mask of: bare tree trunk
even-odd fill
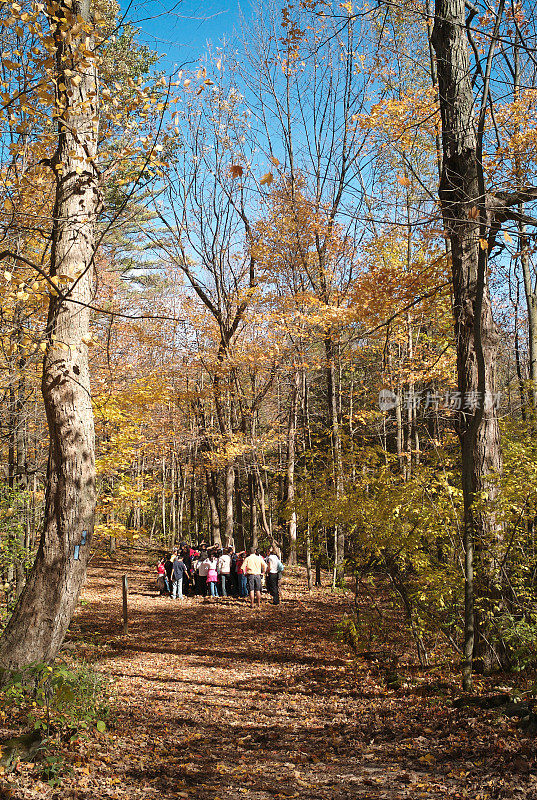
[[[266,513],[265,490],[258,463],[255,462],[254,467],[255,471],[256,489],[256,496],[259,506],[262,527],[264,533],[267,538],[272,539],[272,531],[269,524]]]
[[[35,562],[15,610],[0,640],[0,664],[7,669],[17,669],[34,662],[47,661],[56,656],[71,620],[86,573],[87,561],[94,524],[95,495],[94,429],[90,390],[87,344],[90,319],[88,304],[92,299],[95,220],[99,206],[99,191],[95,164],[98,136],[98,90],[95,60],[90,51],[81,63],[75,52],[84,37],[88,52],[93,46],[92,38],[83,30],[77,34],[71,32],[78,14],[91,25],[89,0],[68,5],[61,1],[53,19],[58,98],[58,145],[52,161],[56,178],[55,201],[51,251],[51,275],[58,279],[61,293],[50,298],[47,328],[48,344],[43,367],[42,389],[50,436],[44,528]],[[81,79],[78,85],[70,79],[74,74]]]
[[[395,408],[396,432],[396,449],[401,473],[406,477],[404,451],[402,416],[402,387],[400,386],[397,396]]]
[[[38,505],[36,501],[37,487],[37,476],[34,472],[33,479],[33,487],[31,504],[32,508],[31,525],[29,548],[33,550],[37,536],[38,522]]]
[[[176,464],[175,444],[174,443],[171,454],[171,473],[170,477],[171,485],[170,508],[170,516],[171,542],[173,547],[177,542],[177,521],[176,517],[177,503],[177,487]]]
[[[526,390],[522,368],[520,349],[518,319],[519,283],[517,286],[517,293],[515,309],[514,330],[514,343],[515,363],[520,399],[520,411],[523,422],[525,421],[527,416],[526,411],[527,401],[526,394]]]
[[[245,538],[243,512],[243,505],[239,469],[237,468],[235,475],[235,497],[236,509],[237,525],[239,545],[237,549],[244,550],[246,545]]]
[[[527,233],[526,226],[522,218],[517,220],[518,234],[518,250],[522,272],[527,311],[529,363],[529,376],[530,380],[529,395],[534,425],[537,412],[537,293],[530,267],[530,243]],[[515,100],[519,101],[520,95],[520,35],[517,28],[515,36],[515,47],[514,58],[515,62],[514,85]],[[514,158],[516,173],[519,177],[523,174],[523,170],[518,153]],[[519,203],[518,210],[521,216],[524,212],[524,203]],[[520,133],[518,125],[515,133]],[[519,361],[517,365],[520,379]],[[516,351],[518,357],[518,346]]]
[[[256,500],[256,478],[251,468],[248,473],[248,488],[249,496],[250,518],[250,547],[258,547],[257,515]]]
[[[351,479],[354,484],[356,477],[356,458],[354,436],[354,390],[355,382],[353,377],[350,384],[349,399],[349,438],[351,454]]]
[[[300,375],[298,369],[296,369],[293,376],[293,380],[290,397],[289,416],[287,438],[287,494],[286,501],[288,518],[289,549],[287,563],[290,565],[297,565],[297,516],[295,506],[295,462],[298,396]]]
[[[10,366],[8,397],[8,485],[12,488],[26,488],[28,484],[27,461],[27,448],[26,425],[24,416],[25,396],[25,360],[21,356],[18,348],[20,344],[20,331],[14,343],[17,348]]]
[[[408,386],[405,431],[405,436],[406,480],[410,481],[412,474],[412,449],[413,427],[415,399],[415,387],[413,379],[409,378]],[[407,357],[410,364],[413,364],[413,339],[411,321],[411,317],[407,313]]]
[[[312,447],[311,433],[309,411],[309,389],[307,379],[307,373],[304,368],[302,378],[303,433],[304,447],[304,483],[307,484],[308,478],[308,459],[307,455]],[[313,538],[313,543],[315,558],[315,586],[321,586],[321,561],[322,557],[319,542],[319,535],[317,524],[314,529]],[[306,565],[308,570],[308,588],[311,588],[312,577],[311,572],[311,526],[308,518],[307,524],[306,541]]]
[[[528,333],[529,367],[530,386],[529,393],[533,416],[537,411],[537,292],[534,290],[529,261],[529,242],[525,225],[520,219],[518,223],[519,233],[519,251],[522,270],[527,310]]]
[[[343,477],[341,441],[337,408],[337,401],[334,358],[335,358],[334,346],[332,336],[328,335],[325,340],[327,393],[328,398],[329,421],[331,436],[331,442],[334,492],[336,502],[340,499]],[[345,537],[342,525],[336,524],[334,528],[334,562],[332,588],[343,585],[344,575],[344,559]]]
[[[187,470],[178,463],[179,477],[179,492],[178,515],[178,541],[180,542],[184,541],[183,533],[184,511],[185,511],[186,495]]]
[[[192,468],[190,491],[190,532],[191,541],[198,544],[199,538],[199,527],[197,505],[197,498],[196,475],[195,466],[193,463]]]
[[[143,487],[142,470],[142,452],[140,451],[136,462],[135,471],[137,492],[140,493]],[[139,535],[141,524],[141,500],[139,495],[135,502],[135,506],[133,518],[133,526]]]
[[[163,546],[166,546],[166,467],[165,458],[163,454],[162,459],[162,480],[161,503],[162,529],[162,540]]]
[[[322,584],[321,576],[322,558],[322,552],[320,539],[320,535],[318,526],[315,526],[314,531],[314,546],[316,551],[315,568],[315,586],[321,586]]]
[[[310,525],[308,520],[306,527],[306,560],[307,582],[307,586],[309,591],[311,591],[313,587],[312,561],[311,558],[311,532]]]
[[[225,469],[225,542],[226,546],[233,546],[234,528],[233,501],[235,478],[235,472],[233,462],[227,462]]]
[[[9,487],[13,489],[15,485],[16,465],[16,428],[17,422],[15,384],[15,372],[14,368],[10,375],[8,393],[8,465],[7,474]]]
[[[206,472],[207,493],[209,502],[210,514],[211,534],[212,544],[221,547],[220,516],[218,502],[217,480],[214,472]]]
[[[24,410],[26,400],[25,396],[26,390],[25,372],[24,374],[25,362],[21,358],[19,364],[20,373],[17,388],[17,399],[16,403],[17,409],[17,426],[16,430],[17,452],[17,483],[22,488],[27,488],[28,484],[27,443],[27,427]]]

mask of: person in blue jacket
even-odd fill
[[[181,555],[180,555],[173,561],[172,584],[172,599],[183,599],[183,582],[188,582],[188,571]]]

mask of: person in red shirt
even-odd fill
[[[239,592],[239,596],[243,598],[247,596],[248,592],[247,585],[247,580],[246,576],[243,572],[242,567],[246,553],[243,551],[238,553],[236,563],[236,570],[238,578],[239,586],[238,584]]]

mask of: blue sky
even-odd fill
[[[210,41],[216,47],[223,39],[232,39],[234,31],[241,27],[241,15],[247,17],[252,12],[249,0],[228,0],[184,0],[176,3],[172,0],[149,0],[142,2],[135,0],[129,8],[126,0],[121,0],[121,7],[127,21],[132,21],[140,31],[140,40],[164,56],[159,63],[160,68],[170,73],[176,65],[182,65],[190,61],[198,62]]]

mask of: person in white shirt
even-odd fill
[[[218,571],[220,575],[221,581],[222,597],[227,597],[227,589],[229,585],[231,569],[231,561],[230,548],[226,547],[218,560]]]
[[[275,605],[279,604],[280,600],[279,595],[279,586],[280,560],[274,550],[272,548],[267,558],[266,586],[269,593],[272,597],[273,603]]]
[[[198,561],[197,568],[199,578],[200,588],[201,593],[205,597],[207,594],[207,576],[210,566],[210,562],[207,551],[200,553],[200,557]]]

